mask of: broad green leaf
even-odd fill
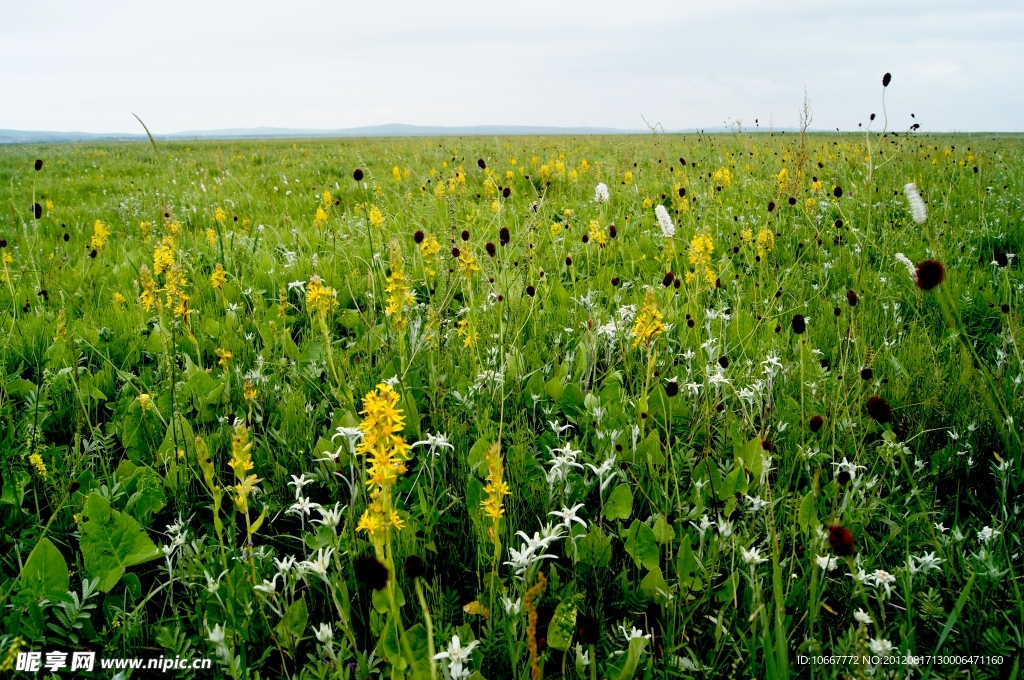
[[[592,523],[586,536],[577,542],[580,560],[593,566],[606,567],[610,564],[612,558],[611,537],[605,534],[596,523]]]
[[[640,586],[642,591],[660,602],[667,602],[671,595],[671,588],[665,579],[659,566],[654,566],[641,581]]]
[[[681,595],[685,595],[688,591],[698,591],[703,590],[704,586],[697,573],[698,563],[691,546],[690,536],[687,534],[682,537],[678,556],[677,569],[679,580]]]
[[[307,625],[308,619],[308,611],[304,596],[292,602],[275,628],[278,639],[288,648],[293,649],[301,638]]]
[[[160,558],[161,552],[136,521],[128,515],[112,509],[107,499],[97,493],[91,493],[86,500],[83,511],[81,547],[89,577],[100,577],[99,589],[103,592],[109,592],[122,576],[126,568]]]
[[[22,569],[19,584],[19,593],[30,595],[33,600],[46,599],[55,602],[67,597],[69,586],[69,572],[64,557],[49,539],[44,537],[36,545]]]
[[[400,649],[402,655],[408,665],[409,673],[408,680],[430,680],[430,664],[427,632],[422,624],[418,623],[406,630],[402,637]]]
[[[5,475],[2,490],[0,494],[0,504],[8,504],[20,507],[23,502],[25,490],[31,481],[30,475],[22,470],[16,470]]]
[[[634,520],[628,531],[625,547],[626,552],[632,557],[637,565],[650,569],[658,567],[660,563],[660,552],[654,532],[646,523]]]
[[[675,534],[673,527],[667,521],[663,515],[659,514],[654,519],[653,530],[657,541],[662,544],[670,543],[674,540]]]
[[[655,466],[659,466],[664,464],[666,460],[662,449],[660,440],[656,432],[652,430],[644,440],[638,444],[636,454],[638,459],[643,460],[645,459]]]
[[[813,490],[807,493],[803,498],[801,502],[798,518],[799,525],[802,531],[806,532],[818,524],[816,505],[816,501]]]
[[[577,415],[583,412],[585,405],[585,395],[577,385],[570,383],[563,390],[559,400],[564,412],[571,415]]]
[[[616,486],[605,503],[603,513],[606,519],[612,520],[621,519],[628,519],[632,513],[633,495],[629,485],[624,483]]]
[[[617,680],[632,680],[649,641],[646,637],[635,637],[630,640],[627,651],[611,664],[608,670],[607,677]]]
[[[549,625],[547,638],[549,647],[563,651],[568,650],[575,630],[575,625],[578,607],[582,596],[578,594],[560,602],[555,611]]]

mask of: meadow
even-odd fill
[[[1021,550],[1022,292],[1024,139],[1003,135],[737,133],[714,135],[166,142],[0,147],[0,476],[0,669],[15,669],[19,652],[92,650],[102,657],[210,658],[214,670],[175,670],[176,677],[494,679],[558,678],[1017,677],[1024,640]]]

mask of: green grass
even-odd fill
[[[980,655],[974,666],[923,659],[917,671],[947,678],[959,669],[978,679],[1017,676],[1024,626],[1021,547],[1021,261],[1000,255],[1024,250],[1024,144],[1019,137],[765,134],[554,138],[471,138],[106,144],[0,147],[2,274],[0,285],[1,650],[92,649],[102,657],[208,657],[219,677],[450,677],[449,661],[428,662],[457,636],[472,649],[463,667],[477,679],[530,678],[532,644],[543,678],[865,677],[870,665],[803,663],[816,655]],[[363,396],[388,379],[394,386],[405,441],[420,443],[379,497],[403,526],[372,536],[356,527],[371,501],[366,457],[352,454],[344,434],[363,418]],[[578,504],[578,515],[517,575],[511,551]],[[920,288],[897,256],[944,263],[945,280],[930,290]],[[496,524],[483,513],[500,459],[509,491]],[[646,302],[668,326],[646,343],[633,334]],[[400,270],[415,302],[389,314],[389,284]],[[928,221],[916,224],[903,194],[914,181],[928,204]],[[375,595],[364,575],[371,554],[388,568],[387,585]],[[335,523],[292,508],[300,496],[337,514]],[[836,524],[851,532],[855,554],[837,557]],[[872,396],[885,399],[893,418],[874,420],[865,407]],[[665,204],[677,231],[667,240],[654,216]],[[426,561],[422,578],[402,569],[409,555]],[[871,667],[877,677],[904,677],[899,664]],[[316,312],[314,275],[330,290]],[[162,248],[174,266],[161,273],[153,254]],[[431,258],[417,242],[434,237],[440,250]],[[608,203],[594,201],[599,181],[610,187]],[[909,569],[929,554],[938,568]]]

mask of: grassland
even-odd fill
[[[174,671],[183,677],[403,678],[946,677],[1016,677],[1024,642],[1020,539],[1022,378],[1020,253],[1024,247],[1024,142],[1010,136],[762,135],[274,141],[0,147],[0,180],[5,208],[0,225],[0,574],[0,663],[28,650],[92,650],[104,657],[209,657],[216,671]],[[915,182],[928,213],[915,219],[904,189]],[[858,663],[813,663],[815,654],[867,656]],[[981,655],[970,664],[924,656]]]

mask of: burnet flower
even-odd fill
[[[660,204],[655,207],[655,215],[664,237],[669,239],[675,235],[675,227],[671,217],[664,205]]]
[[[911,182],[905,185],[904,192],[910,207],[912,216],[915,222],[922,224],[927,220],[927,209],[915,184]]]

